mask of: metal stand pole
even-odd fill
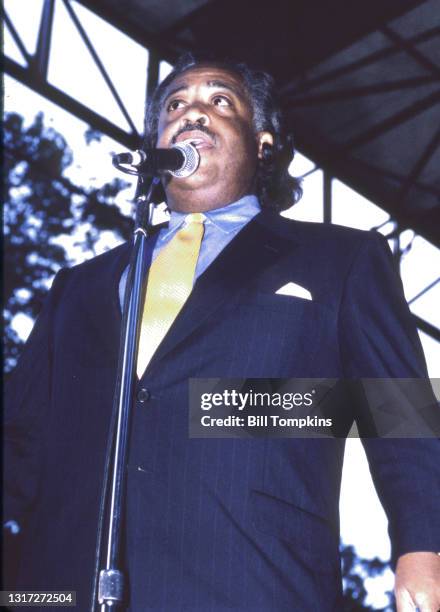
[[[124,301],[118,370],[114,399],[112,422],[110,428],[98,530],[97,546],[95,557],[95,571],[91,610],[95,611],[98,604],[101,612],[113,610],[122,602],[124,593],[124,576],[119,563],[121,524],[124,496],[129,424],[136,370],[136,365],[144,282],[144,267],[146,239],[151,234],[153,206],[150,198],[159,179],[153,178],[149,186],[147,195],[138,195],[144,190],[143,177],[140,177],[135,198],[137,205],[136,224],[133,249],[129,265]],[[102,536],[104,532],[104,524],[106,537],[105,550],[105,567],[99,571],[103,549]]]

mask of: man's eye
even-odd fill
[[[167,111],[173,111],[178,109],[182,107],[183,105],[183,101],[178,99],[174,100],[172,100],[167,106]]]
[[[213,104],[217,106],[232,106],[232,102],[225,96],[221,95],[216,95],[212,100]]]

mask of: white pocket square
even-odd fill
[[[293,296],[312,301],[312,295],[310,291],[299,285],[293,282],[290,282],[280,288],[276,292],[276,294],[281,295]]]

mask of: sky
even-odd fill
[[[98,186],[118,176],[130,181],[130,177],[118,174],[111,164],[111,153],[121,151],[121,146],[107,137],[86,147],[84,136],[87,125],[9,77],[5,77],[5,111],[19,111],[30,125],[38,111],[44,111],[45,122],[63,134],[74,154],[74,163],[66,173],[74,182]],[[48,78],[51,83],[126,130],[127,124],[74,27],[62,3],[58,0],[55,4],[54,32]],[[363,449],[358,439],[348,439],[346,449],[341,496],[341,531],[343,542],[356,545],[357,553],[369,559],[377,555],[384,559],[389,557],[389,543],[386,533],[387,521],[373,488]],[[138,130],[142,132],[148,60],[148,51],[77,3],[71,3],[108,71]],[[388,214],[337,180],[333,180],[332,222],[362,229],[368,229],[382,225],[379,231],[385,234],[393,228]],[[408,229],[401,237],[404,244],[412,243],[411,251],[402,259],[401,272],[406,298],[410,300],[439,277],[440,251]],[[294,219],[323,222],[322,171],[304,156],[297,154],[292,164],[292,172],[297,176],[306,175],[303,182],[304,194],[302,200],[285,214]],[[5,0],[4,5],[30,54],[35,51],[38,26],[43,0]],[[415,313],[440,328],[440,282],[431,291],[410,305]],[[420,333],[431,377],[440,377],[440,344]],[[24,66],[24,60],[9,33],[5,30],[4,53]],[[129,212],[134,191],[134,180],[118,197],[117,202],[124,212]],[[24,338],[30,331],[32,322],[19,315],[14,326]],[[81,241],[81,236],[77,236],[67,245],[73,260],[79,262],[83,256],[80,248],[72,243]],[[101,236],[98,249],[102,251],[118,244],[108,231]],[[374,604],[381,606],[380,587],[374,586]],[[164,61],[159,72],[162,79],[171,68]],[[391,576],[387,575],[382,586],[391,589]]]

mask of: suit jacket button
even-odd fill
[[[141,403],[147,402],[150,398],[151,395],[149,390],[146,388],[142,388],[138,391],[137,396],[137,400]]]

